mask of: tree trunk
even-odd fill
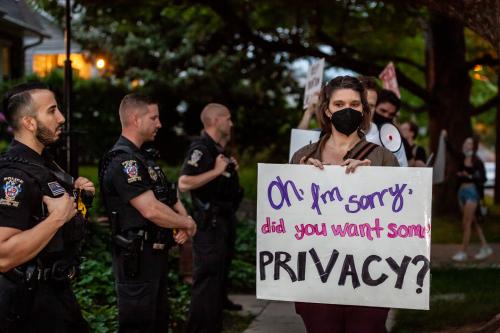
[[[448,140],[453,148],[460,151],[464,139],[472,134],[470,119],[471,104],[469,100],[470,96],[471,84],[466,65],[464,27],[457,19],[453,19],[431,11],[429,29],[427,40],[427,88],[431,96],[429,115],[429,128],[431,151],[436,151],[441,128],[448,131]],[[435,188],[434,195],[436,202],[437,213],[449,213],[457,211],[456,186],[456,176],[458,161],[448,152],[446,163],[446,181]]]
[[[494,200],[495,204],[500,204],[500,168],[498,167],[500,164],[500,135],[497,133],[500,128],[500,99],[498,99],[496,107],[496,115],[495,126],[496,130],[495,149],[495,161],[496,166],[495,175],[494,196]],[[497,87],[500,94],[500,64],[499,62],[497,69]],[[500,41],[498,46],[497,56],[500,62]]]

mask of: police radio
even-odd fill
[[[393,153],[399,151],[402,145],[402,138],[400,133],[397,127],[391,123],[383,123],[379,128],[379,136],[381,144],[387,149]]]

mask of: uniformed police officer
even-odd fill
[[[192,202],[195,210],[193,215],[198,226],[198,231],[193,240],[194,262],[193,282],[190,314],[187,328],[187,332],[221,332],[222,312],[224,307],[242,309],[239,305],[231,303],[227,298],[227,289],[229,268],[234,250],[236,211],[242,198],[243,193],[239,183],[237,171],[238,165],[235,158],[226,153],[224,149],[229,141],[232,127],[231,115],[227,107],[221,104],[211,103],[204,108],[201,114],[201,120],[204,126],[204,130],[200,138],[194,141],[191,145],[181,171],[179,182],[179,191],[191,191]]]
[[[164,174],[151,155],[142,148],[143,144],[154,140],[157,131],[161,128],[158,106],[145,97],[133,93],[123,97],[119,110],[119,114],[122,127],[122,134],[112,149],[106,154],[101,162],[100,175],[101,187],[106,208],[111,221],[113,233],[113,266],[118,297],[119,319],[119,332],[168,332],[168,311],[166,282],[167,276],[167,259],[170,235],[172,228],[176,228],[175,241],[181,244],[196,232],[196,225],[187,213],[177,196],[177,190],[168,183]]]
[[[5,94],[3,104],[4,112],[14,134],[14,139],[7,153],[0,156],[0,332],[88,332],[88,326],[81,314],[80,308],[70,287],[70,281],[78,272],[80,247],[84,235],[86,207],[80,202],[81,210],[77,212],[74,196],[85,197],[87,204],[95,192],[94,186],[88,179],[81,177],[75,181],[54,162],[44,149],[58,139],[65,120],[58,107],[53,93],[40,83],[28,83],[17,86]]]

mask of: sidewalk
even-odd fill
[[[242,313],[250,313],[256,316],[256,317],[244,333],[306,333],[305,328],[300,317],[295,313],[294,302],[286,302],[262,300],[257,300],[254,295],[231,295],[230,298],[235,302],[243,305]],[[431,259],[432,267],[448,266],[463,267],[474,267],[478,268],[495,266],[500,268],[500,244],[489,244],[493,248],[494,254],[485,260],[479,261],[473,259],[474,254],[479,250],[479,244],[473,244],[468,248],[469,260],[462,263],[456,263],[451,260],[452,255],[459,250],[460,245],[456,244],[437,244],[432,246],[431,251]],[[394,323],[394,311],[389,312],[388,327],[392,327]]]

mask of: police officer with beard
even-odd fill
[[[230,135],[232,124],[231,115],[227,107],[221,104],[211,103],[204,108],[201,114],[201,120],[204,126],[204,130],[200,138],[194,141],[191,145],[181,171],[181,176],[179,180],[179,188],[181,192],[190,191],[194,208],[194,217],[198,227],[198,232],[193,239],[194,262],[191,306],[187,329],[188,332],[221,332],[222,308],[241,309],[241,305],[233,304],[227,297],[227,291],[229,267],[234,252],[236,212],[243,196],[243,191],[239,184],[237,171],[238,167],[237,161],[226,152],[225,148],[230,139]]]
[[[80,308],[71,289],[70,282],[77,274],[80,261],[80,250],[85,231],[85,213],[95,192],[94,185],[88,179],[80,177],[74,181],[72,177],[61,169],[46,152],[45,148],[59,138],[65,120],[58,107],[53,93],[45,86],[39,83],[27,83],[15,87],[4,95],[3,110],[14,134],[14,139],[7,153],[0,157],[0,332],[88,332],[88,326],[81,314]]]
[[[154,156],[143,148],[143,144],[154,140],[155,135],[161,127],[158,105],[147,98],[136,94],[129,94],[123,98],[119,110],[119,114],[122,127],[122,134],[114,146],[102,159],[100,169],[100,181],[105,205],[111,222],[113,245],[112,259],[117,291],[119,318],[119,332],[168,332],[167,273],[168,248],[174,240],[181,244],[196,233],[196,225],[187,213],[177,196],[177,190],[167,180],[159,165],[154,161]],[[174,237],[171,228],[175,228]]]

